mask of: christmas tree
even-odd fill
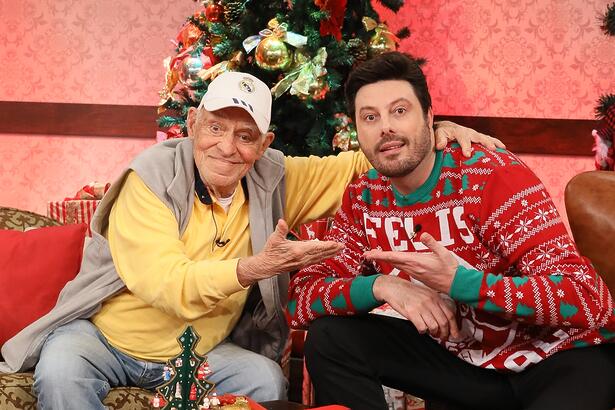
[[[188,109],[198,105],[210,81],[222,72],[229,70],[248,72],[258,77],[271,87],[274,98],[271,126],[276,135],[273,146],[289,155],[330,154],[336,149],[356,148],[356,133],[345,111],[343,84],[354,65],[377,54],[396,49],[400,39],[409,36],[409,30],[405,28],[394,34],[379,19],[369,0],[203,0],[203,9],[189,18],[178,34],[176,54],[164,61],[167,67],[166,82],[161,94],[159,125],[165,129],[169,138],[186,136],[185,122]],[[396,11],[402,6],[404,0],[379,0],[384,6]]]
[[[195,348],[200,338],[194,331],[192,326],[188,326],[184,333],[177,339],[182,349],[179,355],[171,359],[164,368],[163,378],[166,382],[157,388],[158,392],[151,401],[154,408],[175,409],[198,409],[204,398],[213,391],[214,385],[205,379],[206,375],[210,373],[206,358],[196,353]]]

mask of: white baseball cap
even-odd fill
[[[263,134],[267,132],[270,124],[272,99],[271,93],[269,88],[266,84],[256,77],[247,73],[227,71],[219,75],[209,84],[208,89],[200,102],[199,109],[203,108],[208,111],[215,111],[223,108],[232,107],[238,107],[243,109],[249,113],[254,120],[258,128]]]

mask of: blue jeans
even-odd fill
[[[102,402],[112,387],[133,386],[153,390],[163,382],[162,375],[164,364],[139,360],[123,353],[109,344],[105,338],[89,320],[77,320],[57,329],[49,336],[44,345],[34,375],[34,391],[38,398],[38,408],[63,410],[78,409],[106,409]],[[286,398],[287,383],[278,364],[267,358],[224,341],[207,353],[207,358],[213,373],[208,376],[208,380],[216,384],[215,391],[219,394],[230,393],[249,396],[257,401],[277,400]]]

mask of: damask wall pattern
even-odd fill
[[[599,95],[615,91],[615,41],[601,32],[598,18],[605,13],[609,0],[409,0],[396,16],[384,9],[380,13],[395,31],[404,24],[409,25],[412,33],[410,38],[404,41],[403,50],[428,60],[425,69],[428,79],[436,113],[454,115],[543,118],[593,119],[593,110]]]
[[[92,137],[65,137],[44,135],[28,136],[13,134],[0,135],[0,182],[2,186],[0,193],[0,205],[33,211],[45,215],[47,201],[59,201],[72,196],[85,185],[93,181],[110,182],[116,179],[136,154],[154,143],[154,139],[140,139]]]
[[[0,12],[4,27],[0,32],[0,76],[0,100],[141,105],[156,105],[159,99],[157,92],[162,86],[164,77],[163,58],[174,53],[172,43],[185,19],[199,6],[190,0],[0,0]]]
[[[615,90],[615,42],[600,33],[598,17],[606,7],[608,0],[406,0],[406,4],[397,15],[383,10],[382,15],[394,31],[404,23],[410,25],[412,36],[402,44],[402,49],[429,60],[425,68],[429,81],[436,114],[523,117],[592,118],[593,105],[601,93]],[[4,26],[0,33],[0,100],[145,105],[156,105],[164,74],[162,60],[173,52],[172,40],[183,22],[199,5],[191,0],[0,0],[0,13]],[[154,136],[148,139],[11,135],[0,135],[0,182],[5,189],[0,190],[0,204],[44,213],[46,202],[72,195],[89,181],[113,181],[136,153],[153,143]],[[592,157],[562,157],[523,155],[524,159],[544,181],[563,214],[563,190],[566,182],[576,173],[593,168]]]

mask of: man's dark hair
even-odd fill
[[[389,80],[405,80],[411,85],[421,105],[424,115],[426,115],[431,105],[431,99],[425,77],[418,60],[407,54],[395,51],[385,53],[364,62],[351,71],[345,84],[345,96],[348,112],[354,121],[355,118],[355,97],[361,87],[380,81]]]

